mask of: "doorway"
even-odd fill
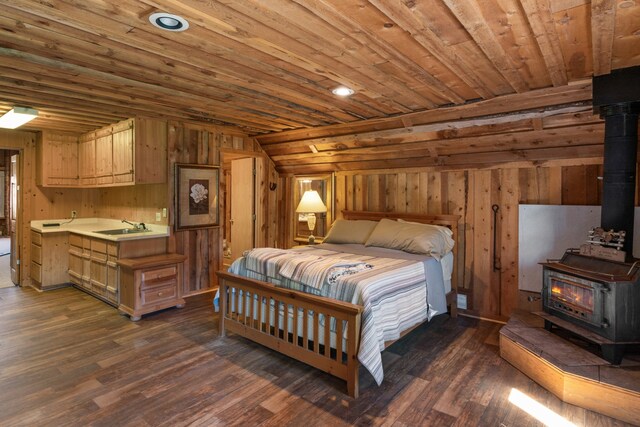
[[[18,254],[17,217],[18,212],[17,203],[17,198],[19,189],[18,184],[18,166],[19,162],[18,151],[12,150],[0,150],[0,288],[4,288],[16,286],[19,282],[17,261],[19,258]]]

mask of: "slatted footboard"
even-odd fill
[[[360,331],[362,307],[360,306],[300,292],[278,288],[271,284],[220,271],[216,273],[220,279],[220,335],[224,337],[225,331],[230,331],[345,380],[347,384],[348,395],[358,397],[358,373],[359,363],[357,359]]]

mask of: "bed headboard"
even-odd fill
[[[456,290],[458,283],[458,271],[460,258],[458,252],[459,245],[458,234],[458,223],[461,217],[460,215],[448,215],[442,214],[434,215],[430,215],[410,213],[386,212],[378,212],[356,211],[342,210],[343,219],[352,220],[369,220],[378,221],[384,218],[391,219],[400,219],[408,221],[445,226],[451,229],[453,234],[452,237],[456,244],[453,250],[454,260],[454,264],[452,280],[452,288]]]

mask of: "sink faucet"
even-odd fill
[[[138,230],[148,230],[145,224],[143,223],[142,222],[137,224],[135,223],[130,222],[125,219],[123,219],[122,222],[130,225],[134,228]]]

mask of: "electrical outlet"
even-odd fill
[[[76,210],[72,210],[71,213],[71,218],[74,219],[75,219],[77,215],[77,211]]]
[[[161,221],[161,212],[156,212],[156,216],[155,220],[157,221]]]
[[[163,208],[162,211],[162,217],[165,218],[167,217],[167,208]]]
[[[460,309],[467,309],[467,295],[461,294],[457,294],[457,307]]]

